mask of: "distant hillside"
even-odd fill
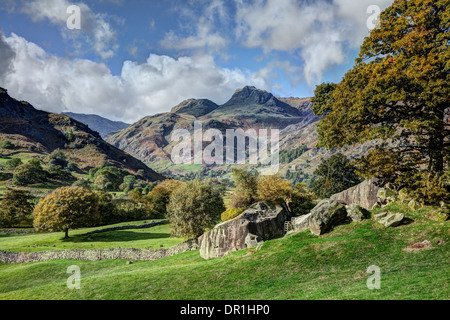
[[[125,169],[132,173],[137,173],[138,170],[143,170],[146,178],[153,181],[165,178],[152,170],[139,160],[117,148],[105,142],[96,131],[91,130],[88,126],[65,115],[50,113],[38,110],[26,102],[16,100],[9,96],[5,89],[0,88],[0,141],[10,140],[20,149],[24,149],[31,153],[39,155],[50,153],[58,148],[65,153],[69,161],[73,162],[82,170],[86,171],[94,167],[98,167],[104,164],[110,165]]]
[[[186,129],[192,132],[194,120],[202,121],[204,130],[211,129],[218,129],[223,132],[227,129],[236,129],[240,128],[246,130],[250,128],[258,129],[267,128],[274,128],[282,130],[290,126],[297,126],[296,130],[304,128],[320,120],[311,110],[312,104],[308,98],[291,98],[285,101],[274,96],[268,92],[251,87],[245,87],[236,91],[229,101],[222,105],[218,105],[209,100],[200,100],[192,99],[184,101],[175,107],[169,112],[146,117],[125,129],[109,136],[106,140],[117,147],[130,153],[155,168],[164,169],[170,172],[183,175],[184,167],[179,168],[172,166],[170,158],[173,145],[170,140],[171,132],[176,129]],[[216,168],[212,167],[208,169],[214,170]]]
[[[105,138],[112,133],[122,130],[128,127],[130,124],[118,121],[113,121],[97,115],[91,114],[79,114],[70,112],[64,113],[64,114],[86,125],[91,129],[99,133],[102,138]]]

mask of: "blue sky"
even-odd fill
[[[188,98],[207,98],[223,104],[236,89],[245,85],[253,85],[279,96],[312,96],[315,85],[325,81],[338,82],[353,63],[364,37],[370,33],[366,23],[372,16],[367,10],[370,5],[378,5],[382,10],[391,4],[391,0],[167,0],[107,0],[85,1],[57,0],[0,0],[0,72],[0,86],[5,87],[16,98],[29,101],[38,108],[53,112],[69,111],[83,113],[95,113],[115,120],[134,121],[151,114],[168,111],[175,105]],[[81,11],[81,30],[68,30],[67,24],[69,5],[77,5]]]

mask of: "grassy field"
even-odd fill
[[[371,220],[337,226],[332,232],[320,237],[314,237],[307,231],[286,236],[285,238],[266,242],[259,251],[245,250],[230,254],[224,258],[206,261],[195,251],[152,262],[139,262],[129,265],[122,261],[103,261],[97,262],[75,261],[59,261],[14,265],[0,264],[0,299],[193,299],[222,300],[261,299],[449,299],[449,223],[429,219],[432,209],[428,208],[405,214],[415,222],[392,229],[385,229]],[[75,264],[81,268],[81,290],[68,290],[66,284],[68,267]],[[365,272],[371,264],[381,268],[381,290],[368,290],[366,283],[369,275]],[[428,239],[434,248],[415,252],[406,252],[405,247]],[[9,248],[28,249],[21,244],[20,238],[29,236],[17,236],[17,238],[0,238],[0,248],[7,242]],[[396,212],[408,210],[402,205],[390,205],[389,210]],[[149,229],[156,233],[158,229]]]
[[[94,230],[127,225],[139,225],[150,221],[141,221],[139,222],[128,222],[104,227],[94,228],[89,228],[74,230],[69,232],[70,239],[63,239],[64,233],[38,233],[23,235],[18,234],[8,235],[0,233],[0,250],[19,252],[34,252],[52,250],[87,249],[132,248],[145,249],[155,249],[171,247],[185,240],[186,239],[170,238],[170,225],[162,225],[147,229],[124,230],[90,235],[84,235]]]

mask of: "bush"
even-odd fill
[[[40,201],[33,211],[34,221],[34,227],[39,231],[65,231],[65,238],[69,237],[68,233],[70,229],[93,226],[97,225],[100,220],[99,210],[99,202],[95,193],[86,189],[78,187],[63,187],[54,191],[49,195]]]
[[[215,223],[220,220],[220,214],[225,210],[223,198],[220,192],[211,181],[204,181],[196,180],[187,183],[175,190],[171,195],[169,204],[167,208],[167,214],[172,226],[172,235],[180,237],[197,237],[203,234],[205,229],[214,227]]]
[[[13,158],[9,160],[8,160],[5,165],[5,168],[9,170],[13,170],[17,168],[19,166],[23,164],[22,160],[19,158]]]
[[[283,179],[277,175],[271,175],[267,176],[263,176],[258,179],[257,186],[258,200],[263,201],[275,202],[281,200],[287,201],[286,200],[291,197],[293,190],[291,185],[289,181]]]
[[[71,162],[70,161],[67,165],[67,170],[68,170],[72,172],[76,172],[78,169],[77,165],[75,163]]]
[[[221,214],[221,219],[223,222],[231,220],[237,217],[245,211],[245,209],[243,208],[235,209],[237,208],[228,208],[226,211]]]
[[[81,187],[87,189],[92,189],[93,187],[93,185],[91,181],[85,179],[81,179],[76,181],[72,184],[72,187]]]
[[[314,208],[316,204],[314,202],[315,195],[312,193],[307,191],[305,184],[299,183],[294,187],[290,201],[288,203],[290,210],[293,216],[299,216],[307,214]]]
[[[12,142],[8,140],[4,140],[0,146],[0,148],[7,149],[14,149],[15,147],[15,146]]]

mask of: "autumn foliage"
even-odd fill
[[[69,229],[93,226],[100,221],[100,216],[98,208],[98,199],[95,193],[92,191],[78,187],[63,187],[54,191],[49,195],[40,201],[33,211],[34,221],[34,227],[39,231],[52,231],[50,232],[64,231],[67,239]]]

